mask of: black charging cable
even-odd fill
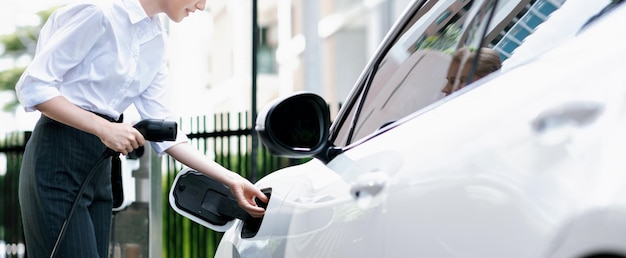
[[[77,207],[81,197],[90,181],[96,173],[97,169],[101,165],[103,161],[107,160],[110,157],[116,154],[120,155],[109,149],[107,149],[100,157],[83,182],[80,189],[75,198],[73,204],[67,217],[62,226],[54,246],[50,256],[50,258],[53,258],[56,253],[57,249],[60,245],[60,243],[63,238],[70,220],[72,218],[73,214]]]
[[[173,141],[176,139],[177,131],[177,123],[172,121],[168,121],[156,119],[145,119],[147,120],[142,120],[133,126],[144,136],[147,141],[159,142],[164,141]],[[50,258],[54,258],[58,249],[67,229],[68,224],[74,213],[78,205],[80,198],[96,173],[97,168],[101,166],[102,162],[115,155],[119,155],[121,153],[116,152],[109,148],[106,149],[101,155],[83,182],[74,200],[73,204],[67,217],[63,224],[51,253]]]

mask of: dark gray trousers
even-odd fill
[[[107,147],[96,136],[76,129],[42,116],[36,125],[26,147],[19,179],[19,198],[23,222],[27,255],[31,258],[45,258],[49,257],[61,228],[69,213],[78,192],[85,179]],[[110,176],[110,157],[101,164],[81,198],[79,204],[68,224],[64,237],[59,246],[55,257],[106,258],[108,254],[112,207],[111,181]]]

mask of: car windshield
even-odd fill
[[[358,84],[356,90],[339,115],[331,135],[331,141],[337,146],[347,146],[379,131],[389,125],[444,98],[449,94],[498,69],[502,61],[510,55],[511,48],[505,49],[500,48],[503,42],[510,44],[511,38],[503,36],[532,8],[545,8],[544,12],[552,12],[556,7],[546,9],[545,1],[503,0],[434,0],[422,2],[420,7],[409,11],[403,25],[390,34],[391,42],[382,48],[384,54],[380,55],[368,67],[368,75]],[[497,67],[485,73],[478,64],[487,61],[488,52],[497,59]],[[463,60],[460,64],[455,60]]]

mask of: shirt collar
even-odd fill
[[[149,18],[143,9],[143,8],[140,3],[139,0],[123,0],[124,4],[129,16],[129,18],[132,24],[135,24],[145,19]]]

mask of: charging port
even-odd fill
[[[248,217],[248,218],[244,220],[244,222],[241,233],[241,237],[244,238],[251,238],[255,236],[260,228],[262,221],[264,217],[256,218],[249,216]],[[272,190],[271,188],[265,188],[260,190],[268,197],[268,202],[270,201]],[[262,208],[266,209],[268,204],[264,203],[257,199],[255,199],[257,205]]]
[[[244,222],[241,234],[242,238],[250,238],[255,236],[260,228],[263,218],[254,218],[240,207],[228,187],[220,182],[209,177],[199,172],[190,169],[190,170],[181,171],[175,180],[170,193],[170,203],[175,210],[180,214],[218,232],[222,232],[236,218]],[[260,189],[269,199],[271,198],[272,188]],[[267,205],[256,198],[256,202],[259,207],[267,208]]]

